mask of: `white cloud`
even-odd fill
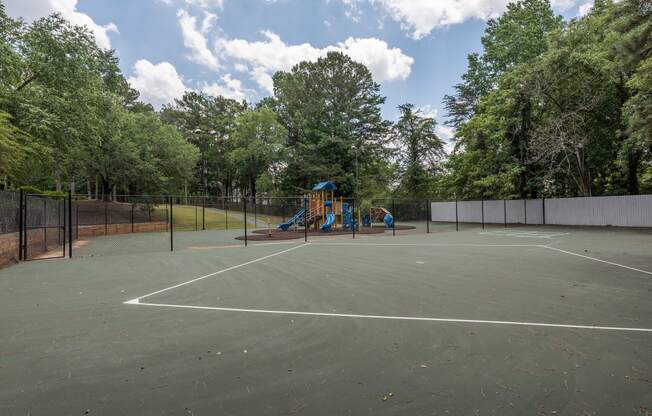
[[[381,81],[402,80],[409,76],[414,59],[406,55],[398,48],[390,48],[385,41],[374,38],[349,38],[343,42],[323,48],[317,48],[308,43],[289,45],[282,41],[278,35],[269,31],[262,31],[265,40],[252,42],[241,39],[222,39],[218,41],[217,48],[223,56],[235,60],[240,69],[244,69],[244,65],[248,66],[250,77],[269,93],[273,92],[272,77],[273,73],[280,70],[287,70],[300,61],[313,61],[325,55],[330,51],[338,51],[348,55],[353,59],[364,64],[369,68],[376,80]]]
[[[499,16],[512,0],[339,0],[346,6],[346,15],[359,13],[359,3],[366,1],[382,9],[394,20],[400,24],[403,30],[410,32],[412,38],[420,39],[430,34],[433,29],[461,23],[469,19],[476,19],[485,20]],[[567,10],[575,6],[579,0],[551,0],[552,6],[558,10]]]
[[[349,38],[343,43],[339,43],[335,48],[329,47],[324,50],[336,50],[348,55],[353,59],[366,65],[378,81],[404,80],[409,76],[414,59],[406,55],[398,48],[390,48],[385,41],[374,38]]]
[[[212,9],[217,8],[222,9],[224,4],[224,0],[184,0],[185,3],[189,5],[196,6],[203,9]]]
[[[578,15],[581,16],[588,14],[593,7],[593,0],[589,0],[584,3],[580,4],[578,8]]]
[[[206,13],[201,25],[201,29],[197,29],[197,18],[189,15],[185,10],[180,9],[177,13],[177,17],[181,28],[184,45],[192,51],[188,59],[214,70],[220,69],[220,65],[218,59],[211,51],[208,46],[208,42],[205,35],[212,27],[217,17],[215,14]]]
[[[73,24],[88,27],[93,33],[95,37],[97,45],[102,48],[107,49],[111,47],[111,43],[109,37],[109,33],[119,33],[117,27],[114,23],[110,23],[103,25],[97,24],[89,15],[77,11],[77,6],[78,0],[5,0],[7,14],[16,17],[21,17],[28,21],[32,21],[41,17],[57,12]]]
[[[132,76],[127,79],[132,87],[139,91],[143,101],[151,103],[155,108],[159,108],[164,104],[170,103],[176,98],[182,97],[186,89],[182,78],[177,72],[174,66],[168,62],[162,62],[154,64],[145,59],[141,59],[136,62],[133,67]]]
[[[221,83],[213,82],[215,83],[204,83],[201,89],[209,95],[217,96],[219,95],[239,101],[246,100],[256,93],[255,92],[244,88],[240,80],[232,78],[231,74],[227,74],[221,77]]]

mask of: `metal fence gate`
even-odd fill
[[[32,260],[61,258],[72,255],[71,214],[71,198],[63,196],[51,196],[21,193],[20,198],[19,233],[19,260]]]

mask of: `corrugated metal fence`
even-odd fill
[[[631,196],[617,196],[513,200],[457,201],[459,202],[432,202],[432,221],[439,222],[496,223],[517,224],[581,225],[602,226],[647,227],[652,227],[652,195],[635,195]]]

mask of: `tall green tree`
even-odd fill
[[[425,116],[419,109],[415,109],[413,104],[406,103],[398,107],[400,113],[399,120],[393,128],[393,136],[394,142],[398,147],[397,157],[400,177],[399,192],[404,196],[422,198],[432,195],[432,180],[444,155],[444,142],[436,135],[436,122],[433,118]]]
[[[188,91],[181,99],[176,99],[173,104],[164,106],[161,113],[161,119],[165,122],[176,126],[187,141],[195,145],[200,150],[200,156],[195,171],[194,191],[199,193],[231,195],[233,191],[236,172],[229,159],[229,151],[232,147],[230,142],[235,128],[237,117],[247,109],[247,105],[221,96],[213,97],[206,94]]]
[[[284,175],[283,188],[287,193],[297,193],[309,188],[315,182],[328,179],[336,181],[345,194],[353,194],[362,177],[373,177],[382,182],[384,178],[380,175],[385,142],[387,138],[388,124],[381,118],[380,107],[386,99],[380,95],[380,86],[373,79],[368,69],[342,53],[331,52],[314,62],[300,62],[288,72],[278,72],[273,76],[277,110],[280,121],[288,129],[287,148],[287,168]]]
[[[247,190],[252,197],[256,197],[258,180],[264,175],[265,178],[274,178],[278,173],[278,164],[281,160],[284,140],[287,136],[287,130],[278,122],[275,114],[267,108],[262,108],[255,111],[247,111],[239,115],[236,120],[236,126],[232,139],[232,149],[229,155],[230,160],[236,172],[241,189]]]
[[[455,86],[455,95],[444,97],[444,104],[450,117],[449,124],[456,128],[456,149],[462,149],[467,155],[451,158],[450,168],[458,178],[453,181],[448,181],[449,191],[461,196],[496,196],[507,193],[524,197],[537,195],[538,168],[530,163],[529,155],[533,121],[535,116],[530,94],[519,82],[518,78],[527,71],[527,66],[547,51],[549,37],[563,28],[562,18],[554,14],[548,0],[522,0],[508,5],[506,11],[498,18],[489,20],[482,41],[484,48],[482,55],[469,55],[469,67],[463,78],[463,82]],[[509,180],[516,182],[508,185]],[[498,108],[500,113],[494,114]]]

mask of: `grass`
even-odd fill
[[[193,231],[197,229],[202,230],[202,208],[198,207],[182,205],[174,205],[173,210],[173,215],[174,229],[181,231]],[[243,221],[239,218],[240,214],[233,214],[229,213],[228,222],[224,211],[212,208],[205,208],[204,215],[204,220],[205,228],[213,230],[218,229],[232,229],[243,228]],[[164,211],[167,208],[159,208]]]

